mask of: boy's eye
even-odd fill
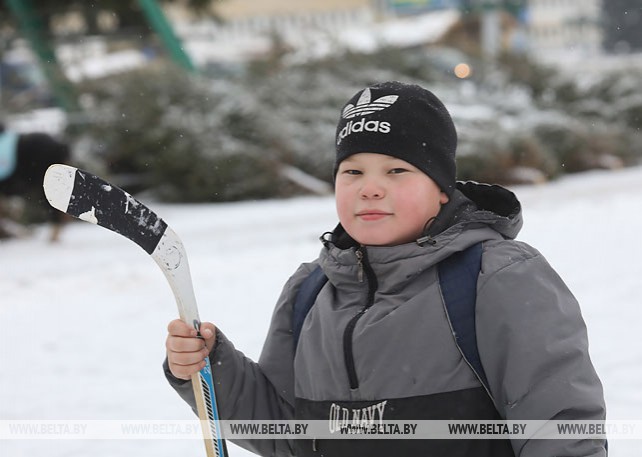
[[[390,174],[399,174],[403,173],[408,172],[408,170],[403,168],[394,168],[389,171]]]
[[[343,172],[344,173],[350,175],[357,175],[361,174],[361,171],[354,169],[348,169]]]

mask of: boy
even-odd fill
[[[170,322],[165,373],[173,387],[194,407],[189,376],[202,368],[202,358],[210,352],[222,420],[328,420],[336,410],[376,412],[382,420],[604,420],[605,412],[602,387],[589,358],[586,332],[577,301],[538,251],[514,239],[522,225],[520,204],[512,193],[498,186],[455,182],[456,132],[448,111],[432,93],[418,86],[389,81],[360,91],[344,107],[337,129],[335,175],[336,203],[340,224],[322,237],[323,247],[316,262],[302,265],[286,284],[277,304],[259,364],[246,359],[212,324],[203,323],[204,344],[182,321]],[[254,440],[238,444],[262,455],[288,455],[347,456],[358,455],[503,457],[606,456],[605,443],[600,440],[415,440],[338,440]],[[437,267],[444,259],[482,242],[481,268],[477,277],[475,318],[478,351],[488,382],[488,393],[459,351],[447,316]],[[318,264],[328,279],[308,314],[295,347],[291,309],[301,284]]]

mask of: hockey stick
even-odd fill
[[[163,272],[174,294],[179,310],[180,318],[198,331],[200,326],[200,321],[188,264],[187,255],[182,243],[174,231],[152,211],[123,190],[89,173],[67,165],[55,164],[50,167],[45,174],[43,186],[48,201],[54,208],[80,219],[99,225],[124,236],[137,244],[151,256]],[[228,453],[222,438],[209,357],[204,368],[199,373],[192,375],[192,383],[208,457],[226,457]]]

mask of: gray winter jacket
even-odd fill
[[[602,386],[589,358],[586,330],[577,301],[553,269],[536,249],[514,239],[522,225],[520,204],[512,193],[500,187],[458,182],[458,189],[422,241],[391,247],[359,247],[339,227],[326,240],[317,261],[302,265],[287,282],[276,306],[264,348],[258,364],[244,357],[220,331],[212,358],[221,419],[328,419],[329,409],[338,405],[353,408],[385,403],[384,419],[602,420],[606,417]],[[436,266],[441,260],[478,242],[483,242],[482,265],[477,284],[476,320],[478,347],[492,395],[490,399],[458,351],[444,310]],[[604,441],[599,440],[515,440],[503,443],[499,440],[435,443],[420,444],[431,440],[397,440],[394,455],[446,455],[542,457],[564,456],[605,457]],[[366,455],[359,440],[329,440],[337,443],[308,443],[264,440],[238,443],[262,455]],[[292,305],[300,284],[318,263],[329,279],[306,318],[295,353],[292,332]],[[191,383],[175,379],[165,365],[166,376],[178,393],[195,409]]]

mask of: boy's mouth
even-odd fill
[[[356,213],[357,217],[363,220],[370,221],[378,220],[393,214],[388,212],[379,210],[373,210],[367,209],[369,210],[363,210]]]

